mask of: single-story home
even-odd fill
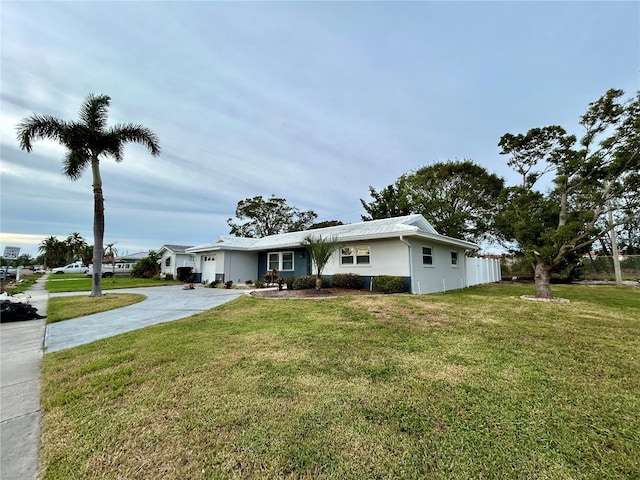
[[[191,253],[186,253],[186,249],[191,248],[193,246],[185,245],[180,245],[164,244],[158,251],[159,258],[158,262],[160,267],[160,273],[166,275],[172,275],[175,279],[177,276],[177,267],[195,267],[195,254]]]
[[[103,258],[102,267],[102,272],[111,272],[115,274],[129,274],[132,272],[133,268],[137,262],[148,256],[148,252],[137,252],[130,254],[125,254],[121,256],[112,258],[107,257]]]
[[[302,242],[308,235],[328,239],[335,236],[343,247],[334,252],[323,271],[323,276],[329,279],[333,274],[344,273],[358,274],[362,279],[365,288],[369,288],[374,277],[382,275],[400,276],[404,279],[411,294],[430,293],[462,288],[469,285],[465,252],[478,250],[478,245],[438,234],[421,214],[405,216],[282,234],[258,238],[222,236],[210,243],[184,249],[186,255],[194,255],[194,270],[197,281],[207,282],[215,280],[232,281],[239,284],[264,278],[266,272],[276,268],[282,277],[310,275],[315,271],[310,257]]]

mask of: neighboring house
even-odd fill
[[[166,275],[171,274],[173,278],[177,278],[177,267],[195,267],[195,255],[192,253],[186,253],[185,250],[193,246],[181,245],[171,245],[165,244],[158,251],[159,259],[160,273]]]
[[[267,271],[277,268],[282,277],[309,275],[313,273],[312,262],[302,242],[308,236],[328,238],[336,237],[344,246],[333,254],[323,271],[323,276],[328,278],[337,273],[354,273],[362,277],[364,288],[369,288],[374,277],[382,275],[400,276],[404,279],[410,292],[420,294],[469,287],[465,250],[478,250],[478,245],[438,234],[423,216],[417,214],[400,217],[255,238],[223,236],[211,243],[185,249],[185,253],[195,255],[196,281],[228,280],[239,283],[263,278]]]
[[[148,252],[137,252],[132,254],[126,254],[122,256],[113,258],[107,257],[103,258],[102,268],[102,272],[111,272],[117,275],[131,274],[133,268],[138,261],[148,256]],[[89,265],[90,272],[92,272],[92,265]]]

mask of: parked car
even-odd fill
[[[74,273],[86,273],[87,267],[78,262],[78,263],[69,264],[63,267],[58,267],[51,269],[51,273],[55,274]]]
[[[103,278],[109,278],[114,276],[112,275],[114,275],[112,270],[106,270],[103,265],[101,276]],[[90,266],[86,269],[85,275],[89,277],[93,276],[93,270],[92,265],[88,265]]]
[[[0,280],[4,281],[8,280],[12,280],[16,279],[16,270],[17,269],[4,266],[0,268]]]
[[[132,271],[135,263],[130,263],[118,262],[114,264],[106,263],[102,263],[102,278],[109,277],[115,275],[125,275],[123,274],[129,275]],[[87,271],[85,272],[87,276],[93,276],[93,269],[92,265],[89,265]]]

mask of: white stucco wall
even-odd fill
[[[410,239],[413,264],[412,281],[412,293],[420,294],[441,292],[466,287],[466,273],[465,254],[464,249],[425,240]],[[432,248],[433,265],[423,265],[423,246]],[[456,266],[451,265],[451,255],[453,251],[457,252],[458,257]]]
[[[243,284],[248,280],[255,282],[257,278],[258,256],[258,252],[246,252],[229,250],[224,252],[224,261],[219,263],[224,263],[224,272],[226,281],[231,280],[237,284]]]
[[[348,246],[369,246],[371,254],[369,265],[340,265],[340,252],[334,252],[323,272],[324,276],[340,273],[355,273],[362,276],[369,277],[384,275],[411,277],[412,281],[411,289],[412,293],[432,293],[458,289],[466,287],[466,269],[464,249],[431,241],[405,237],[403,241],[398,238],[345,244]],[[429,266],[423,265],[422,246],[432,247],[433,264]],[[456,267],[451,265],[451,251],[457,252],[458,260]]]
[[[395,276],[410,276],[408,247],[396,238],[390,240],[377,240],[349,243],[344,245],[349,247],[368,246],[370,249],[370,265],[355,265],[357,264],[343,265],[340,264],[340,252],[336,250],[323,270],[323,275],[331,275],[339,273],[354,273],[363,276],[394,275]]]
[[[197,272],[201,272],[202,268],[202,257],[215,257],[215,275],[224,275],[225,281],[231,280],[237,284],[243,284],[248,280],[256,281],[257,277],[258,256],[258,252],[247,252],[228,250],[217,250],[208,252],[201,252],[196,255],[195,267]],[[205,279],[211,281],[215,278],[214,277],[210,278]]]
[[[160,267],[161,273],[173,275],[175,279],[177,272],[177,267],[188,266],[195,267],[194,259],[194,255],[190,254],[175,254],[169,250],[163,252],[160,258]],[[167,257],[171,259],[170,265],[166,267],[166,261]]]

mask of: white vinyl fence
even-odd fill
[[[499,259],[493,259],[470,257],[466,257],[466,286],[471,286],[481,284],[492,283],[501,281],[501,264]]]

